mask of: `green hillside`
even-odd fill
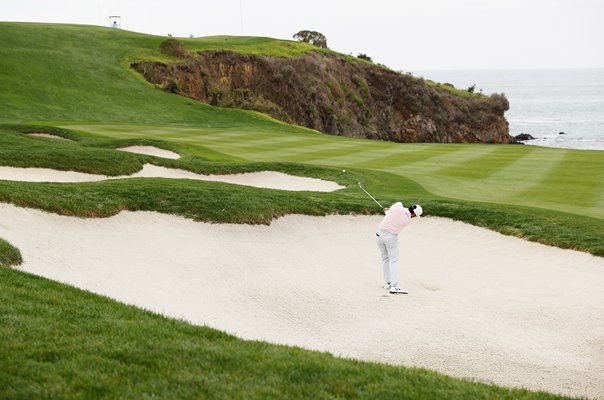
[[[81,217],[103,217],[125,210],[154,210],[213,222],[266,223],[282,214],[299,213],[316,215],[381,212],[355,185],[359,181],[384,203],[400,200],[422,203],[426,214],[450,217],[539,242],[604,256],[604,153],[508,145],[404,144],[331,136],[280,122],[255,112],[214,107],[157,89],[128,67],[131,61],[146,60],[172,61],[158,49],[165,38],[112,29],[87,26],[0,22],[0,131],[0,166],[41,167],[114,175],[131,174],[147,163],[205,173],[222,173],[269,170],[333,180],[348,187],[332,193],[289,192],[185,180],[139,179],[77,184],[32,183],[0,181],[0,201]],[[0,336],[11,339],[0,344],[0,398],[80,398],[85,397],[136,398],[146,386],[163,398],[213,397],[218,398],[258,398],[285,393],[292,398],[373,398],[407,393],[409,399],[440,398],[558,398],[549,394],[515,391],[446,377],[431,372],[349,361],[317,353],[259,343],[244,342],[215,331],[166,319],[0,266]],[[291,57],[316,49],[304,44],[267,38],[216,36],[207,38],[179,39],[190,50],[228,50],[251,54]],[[113,148],[133,144],[149,144],[181,153],[180,161],[118,152]],[[0,264],[11,265],[21,262],[19,251],[0,238]],[[28,136],[32,132],[47,132],[73,139],[66,142]],[[114,335],[124,335],[120,354],[108,351]],[[207,373],[204,393],[192,376]],[[66,338],[58,334],[67,328],[75,334]],[[116,334],[116,325],[125,329]]]
[[[142,59],[165,60],[166,56],[160,53],[159,46],[165,38],[106,28],[84,26],[19,23],[0,23],[0,34],[5,38],[0,51],[0,84],[3,89],[0,93],[0,120],[4,122],[17,122],[37,120],[67,120],[171,124],[218,128],[254,128],[270,131],[301,132],[305,130],[279,123],[261,114],[228,109],[218,109],[174,95],[168,95],[148,84],[137,74],[128,68],[129,61]],[[249,40],[227,40],[228,47],[248,51],[254,47]],[[206,42],[213,49],[220,40],[193,40],[194,48],[202,48]],[[258,48],[266,45],[266,41],[259,41]]]

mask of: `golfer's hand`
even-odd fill
[[[385,209],[384,207],[384,212],[386,213],[389,209],[387,206]]]

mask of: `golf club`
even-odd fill
[[[358,182],[358,186],[376,203],[383,209],[384,207],[368,192],[362,187],[361,182]]]

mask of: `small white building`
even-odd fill
[[[121,29],[121,16],[109,16],[109,21],[111,29],[112,28]]]

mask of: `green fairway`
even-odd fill
[[[295,135],[278,132],[254,132],[239,130],[227,130],[131,125],[94,125],[68,124],[64,127],[116,138],[153,138],[200,146],[239,160],[276,162],[283,161],[315,164],[346,168],[362,168],[391,173],[414,180],[429,192],[444,197],[509,205],[521,205],[560,211],[604,219],[604,157],[600,151],[567,150],[515,145],[425,144],[402,144],[302,133]]]
[[[561,150],[518,145],[402,144],[326,135],[304,128],[282,123],[260,113],[214,107],[155,88],[128,67],[130,62],[142,60],[176,62],[160,52],[160,44],[167,38],[99,27],[0,22],[2,41],[0,59],[0,166],[51,168],[109,175],[130,175],[147,163],[201,173],[235,173],[268,170],[335,181],[347,187],[332,193],[280,191],[219,183],[160,179],[127,179],[89,183],[26,183],[0,180],[0,201],[80,217],[106,217],[124,210],[142,210],[176,214],[200,221],[265,224],[284,214],[378,214],[382,211],[356,186],[359,181],[384,204],[400,200],[423,204],[425,214],[449,217],[534,241],[604,256],[604,152],[598,151]],[[404,396],[409,399],[526,398],[542,399],[559,398],[548,394],[506,389],[447,377],[433,372],[345,360],[324,354],[237,339],[217,331],[170,320],[62,285],[0,266],[0,398],[275,398],[371,398]],[[215,36],[180,40],[190,50],[227,50],[280,57],[294,57],[315,49],[305,44],[264,38]],[[129,145],[152,145],[180,153],[179,161],[121,152],[113,149]],[[19,250],[0,238],[0,265],[17,265],[23,260]],[[64,141],[26,136],[33,132],[52,133],[71,140]]]

